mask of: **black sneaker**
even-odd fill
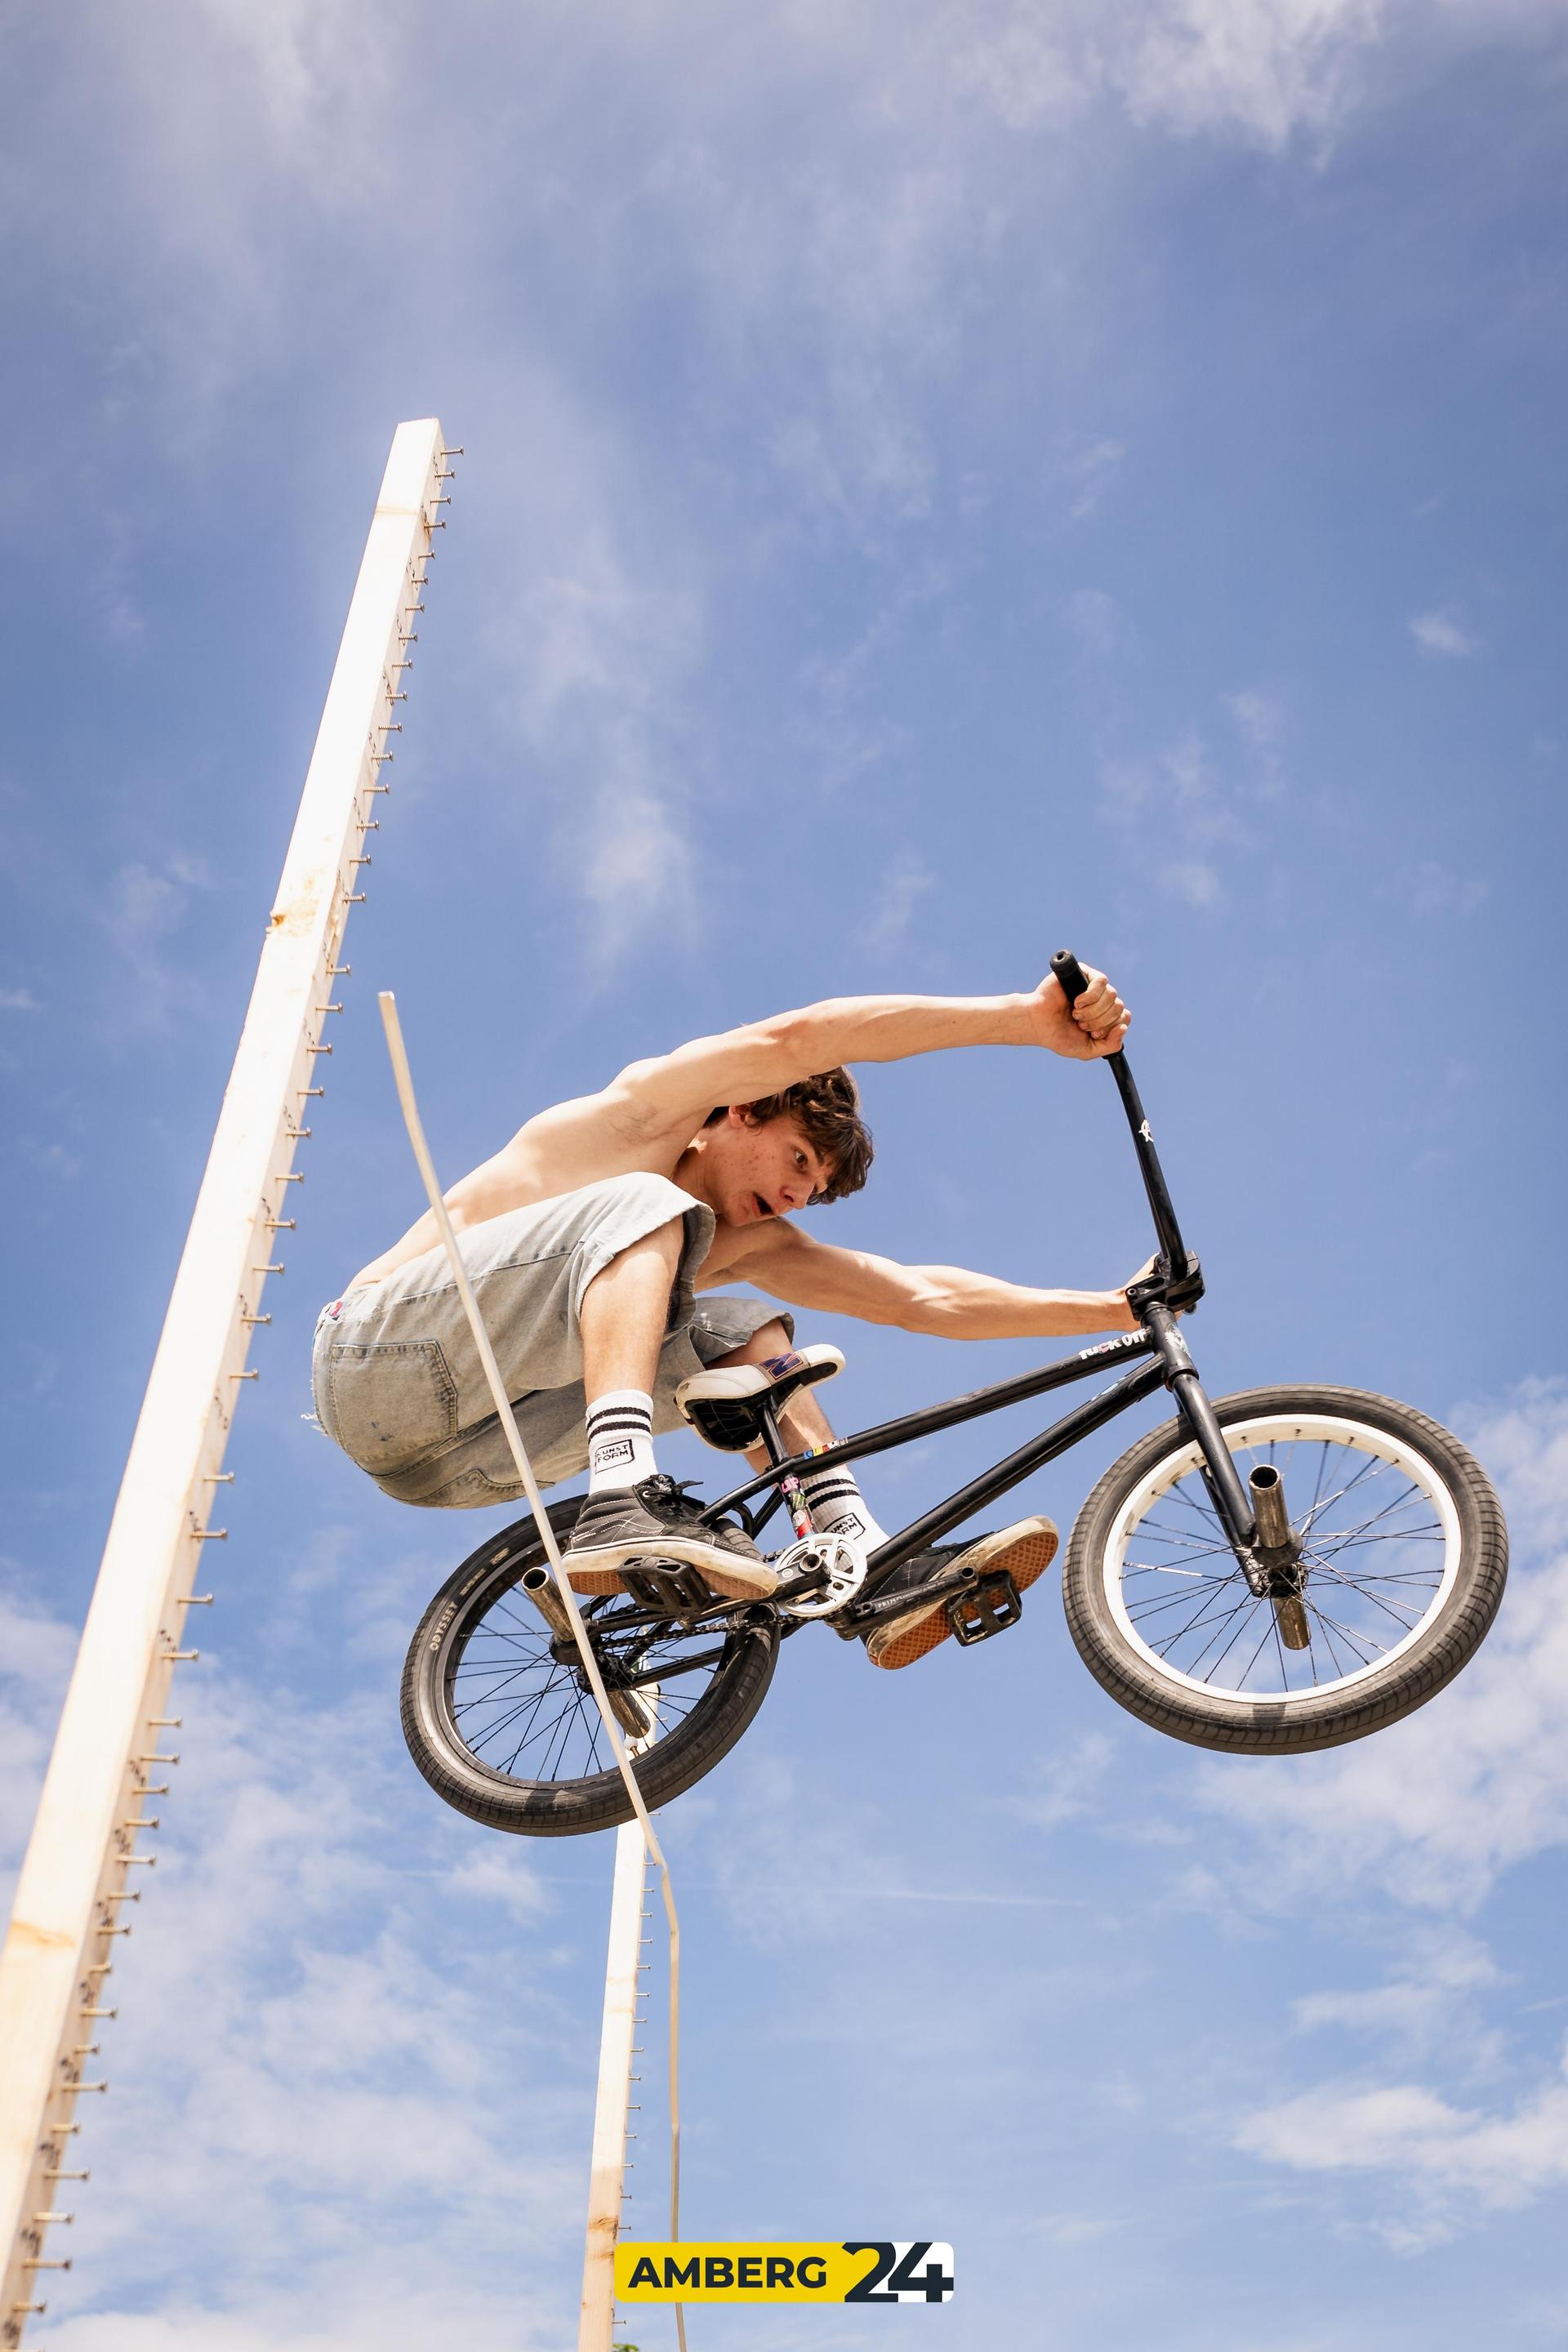
[[[972,1538],[967,1543],[933,1546],[896,1570],[883,1593],[910,1590],[910,1610],[880,1622],[863,1637],[869,1660],[881,1668],[896,1670],[917,1661],[947,1639],[952,1628],[946,1614],[947,1596],[921,1603],[919,1590],[962,1560],[980,1573],[1006,1569],[1020,1593],[1036,1581],[1055,1557],[1058,1532],[1050,1518],[1037,1515],[996,1533]]]
[[[675,1559],[695,1566],[718,1592],[734,1598],[765,1598],[776,1589],[778,1575],[740,1528],[701,1523],[701,1506],[669,1476],[658,1473],[629,1488],[607,1491],[586,1498],[563,1556],[573,1591],[594,1595],[623,1590],[618,1568],[643,1559]]]

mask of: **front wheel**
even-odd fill
[[[1336,1387],[1255,1389],[1217,1402],[1214,1407],[1245,1486],[1254,1466],[1268,1463],[1280,1474],[1288,1518],[1303,1542],[1299,1606],[1252,1594],[1209,1496],[1201,1454],[1182,1422],[1173,1420],[1137,1444],[1105,1474],[1079,1514],[1067,1555],[1064,1594],[1069,1627],[1083,1661],[1118,1703],[1168,1735],[1207,1748],[1274,1753],[1309,1752],[1352,1741],[1403,1717],[1436,1694],[1469,1659],[1491,1626],[1507,1572],[1507,1525],[1487,1475],[1451,1433],[1415,1410],[1376,1394]]]
[[[498,1533],[466,1559],[430,1603],[408,1649],[402,1685],[402,1727],[415,1764],[446,1803],[484,1825],[527,1835],[572,1835],[618,1825],[635,1815],[574,1643],[557,1643],[519,1586],[519,1578],[547,1557],[531,1517]],[[655,1706],[656,1732],[632,1766],[649,1811],[668,1802],[712,1769],[748,1727],[769,1687],[782,1635],[776,1612],[763,1604],[743,1603],[700,1623],[659,1614],[619,1595],[580,1603],[606,1686],[637,1690]],[[563,1542],[582,1504],[574,1496],[549,1511],[553,1530]]]

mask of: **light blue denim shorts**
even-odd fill
[[[679,1383],[777,1319],[794,1335],[788,1312],[761,1298],[694,1295],[693,1283],[713,1241],[713,1212],[662,1176],[638,1173],[607,1180],[510,1213],[461,1233],[458,1242],[535,1473],[542,1486],[569,1478],[587,1465],[579,1307],[589,1282],[627,1246],[680,1216],[685,1238],[654,1391],[654,1429],[683,1426],[674,1399]],[[311,1367],[316,1412],[327,1434],[391,1496],[421,1507],[472,1507],[521,1499],[522,1491],[444,1250],[438,1245],[388,1276],[324,1307],[317,1325]]]

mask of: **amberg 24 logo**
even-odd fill
[[[622,2243],[615,2252],[615,2288],[617,2300],[631,2303],[738,2302],[933,2304],[950,2300],[954,2287],[952,2248],[942,2242],[851,2242],[784,2243],[669,2242]]]

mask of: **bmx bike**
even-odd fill
[[[1166,1389],[1176,1410],[1108,1468],[1079,1511],[1066,1554],[1063,1593],[1070,1633],[1088,1669],[1120,1705],[1155,1728],[1203,1748],[1277,1755],[1331,1748],[1394,1724],[1439,1692],[1471,1657],[1494,1620],[1507,1576],[1507,1526],[1487,1474],[1452,1434],[1416,1409],[1369,1391],[1324,1385],[1260,1387],[1210,1402],[1177,1319],[1204,1295],[1200,1262],[1186,1250],[1126,1055],[1110,1055],[1159,1240],[1153,1268],[1127,1293],[1140,1328],[1026,1372],[846,1437],[812,1457],[790,1454],[778,1420],[791,1392],[839,1369],[837,1350],[812,1348],[744,1394],[710,1374],[686,1384],[684,1411],[708,1442],[729,1452],[762,1445],[769,1465],[703,1509],[703,1519],[739,1518],[754,1539],[787,1504],[797,1538],[773,1559],[781,1582],[767,1600],[723,1599],[691,1567],[637,1560],[621,1570],[624,1591],[579,1604],[616,1721],[642,1748],[634,1769],[649,1808],[666,1804],[704,1777],[738,1741],[763,1705],[784,1643],[815,1622],[850,1640],[911,1608],[908,1585],[888,1589],[896,1570],[1121,1413]],[[482,1824],[531,1836],[587,1833],[633,1818],[532,1516],[489,1538],[432,1600],[409,1647],[402,1684],[402,1726],[416,1765],[444,1801]],[[869,1553],[812,1532],[797,1475],[851,1464],[1108,1371],[1110,1382]],[[966,1570],[959,1559],[918,1586],[920,1605],[941,1601],[961,1645],[994,1638],[1019,1622],[1022,1598],[1006,1570]],[[1088,985],[1076,958],[1063,950],[1051,964],[1070,1002]],[[573,1496],[549,1510],[563,1542],[584,1498]]]

